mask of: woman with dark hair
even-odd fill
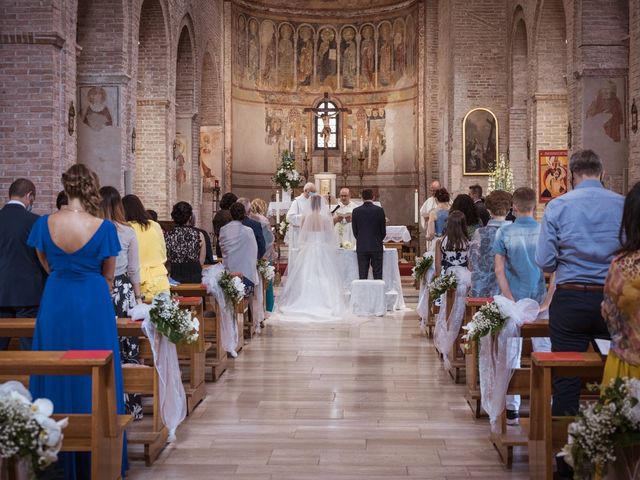
[[[205,239],[201,232],[189,225],[193,215],[193,210],[189,203],[182,201],[175,204],[170,214],[176,225],[165,236],[171,278],[181,283],[200,283],[202,276],[202,266],[206,257]]]
[[[610,267],[604,288],[604,298],[602,304],[602,314],[607,324],[611,337],[611,349],[607,358],[602,384],[607,385],[611,379],[622,376],[640,378],[640,181],[628,193],[625,200],[619,237],[622,246]]]
[[[448,192],[445,188],[440,188],[433,194],[436,201],[436,207],[429,214],[427,228],[426,239],[430,241],[437,237],[442,237],[444,233],[449,213],[449,208],[450,196]]]
[[[452,210],[448,216],[446,233],[439,243],[439,248],[436,248],[435,262],[436,276],[446,272],[451,267],[457,266],[468,267],[468,262],[467,257],[468,253],[469,239],[465,216],[461,211]]]
[[[126,221],[121,197],[117,189],[110,186],[106,186],[99,189],[102,200],[100,206],[100,217],[113,222],[116,227],[121,249],[116,259],[115,274],[112,295],[115,310],[118,317],[128,317],[130,309],[141,302],[140,279],[140,271],[138,245],[135,231]],[[126,364],[139,364],[139,342],[136,337],[119,337],[121,361]],[[133,415],[136,420],[141,420],[143,415],[141,397],[136,394],[125,394],[125,404],[127,412]]]
[[[151,299],[160,293],[170,293],[170,287],[167,275],[168,274],[165,264],[167,260],[166,253],[166,247],[163,233],[159,224],[150,219],[140,199],[134,195],[126,195],[122,200],[126,219],[135,231],[138,244],[140,271],[140,286],[143,299]]]
[[[117,413],[125,414],[120,352],[115,319],[115,313],[110,291],[113,284],[116,258],[121,249],[116,228],[112,222],[99,218],[100,200],[98,176],[83,164],[75,164],[62,175],[62,183],[69,202],[60,211],[40,218],[35,222],[27,241],[28,245],[35,247],[41,263],[49,274],[40,305],[33,340],[33,351],[108,350],[113,352]],[[34,398],[49,398],[57,411],[68,413],[90,413],[92,406],[91,376],[30,376],[30,389]],[[90,455],[86,453],[63,453],[54,468],[63,470],[62,474],[55,472],[51,477],[71,479],[90,477]],[[123,450],[123,476],[127,468],[126,445]]]
[[[457,210],[463,213],[465,217],[467,229],[467,234],[469,238],[472,238],[476,229],[483,226],[472,198],[466,194],[460,194],[455,198],[450,210]]]

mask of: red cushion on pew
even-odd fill
[[[471,302],[482,302],[489,303],[493,302],[494,298],[492,297],[466,297],[466,301]]]
[[[197,301],[201,299],[203,297],[187,297],[180,296],[174,298],[179,302],[183,301],[184,302],[193,301]]]
[[[62,357],[64,359],[106,359],[113,352],[109,350],[70,350],[66,351]]]
[[[555,360],[566,361],[579,361],[583,360],[583,355],[579,352],[534,352],[533,355],[538,359],[542,361],[551,361]]]

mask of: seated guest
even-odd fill
[[[486,205],[491,217],[487,225],[476,230],[469,246],[469,265],[471,272],[471,288],[469,296],[474,297],[492,297],[500,292],[494,269],[494,260],[493,245],[496,233],[500,227],[506,223],[505,216],[507,212],[511,207],[512,195],[506,191],[497,190],[490,193],[486,198]]]
[[[220,228],[219,242],[225,267],[232,273],[241,273],[249,287],[253,286],[258,283],[258,278],[256,262],[257,254],[257,245],[254,233],[250,228],[243,225],[243,221],[246,215],[244,205],[236,201],[228,210],[233,220]]]
[[[116,227],[121,249],[116,259],[113,288],[111,293],[116,315],[120,317],[128,317],[130,309],[141,302],[139,254],[136,234],[132,227],[126,222],[122,201],[119,193],[114,187],[106,186],[99,189],[102,200],[100,204],[100,217],[111,221]],[[137,337],[124,336],[119,338],[121,362],[125,364],[139,364],[139,342]],[[132,414],[137,421],[143,418],[141,395],[134,394],[125,394],[125,405],[127,413]]]
[[[170,293],[170,287],[165,264],[167,260],[165,239],[160,225],[150,219],[140,199],[134,195],[126,195],[122,200],[125,212],[125,217],[135,231],[138,243],[140,270],[140,283],[143,300],[150,300],[160,293]]]
[[[435,262],[436,276],[447,272],[448,269],[455,266],[468,267],[468,250],[469,240],[465,216],[462,212],[453,209],[449,214],[447,222],[447,230],[445,235],[441,240],[440,246],[435,255]]]
[[[165,236],[170,275],[173,279],[181,283],[201,283],[202,267],[205,259],[206,251],[204,237],[199,231],[188,225],[193,215],[192,208],[189,203],[181,201],[175,204],[170,215],[176,224]]]
[[[612,378],[621,377],[640,378],[640,181],[630,190],[625,199],[621,228],[619,237],[622,245],[611,265],[606,280],[604,290],[604,299],[602,303],[602,314],[611,335],[611,349],[608,355],[603,378],[603,385],[607,385]]]
[[[449,213],[450,201],[450,196],[447,190],[442,188],[435,192],[434,197],[436,202],[434,207],[429,214],[427,225],[426,239],[430,241],[437,237],[442,237],[444,234]]]
[[[56,206],[57,210],[60,210],[64,205],[68,205],[68,199],[66,194],[63,190],[58,193],[56,200]]]
[[[536,205],[536,192],[529,188],[523,187],[516,189],[513,195],[513,208],[516,219],[514,223],[503,225],[496,233],[494,242],[495,264],[495,272],[501,295],[515,302],[527,298],[533,299],[540,304],[540,312],[545,314],[548,309],[555,290],[555,281],[552,275],[549,291],[546,290],[544,274],[535,262],[535,255],[538,238],[540,234],[540,226],[532,216]],[[520,397],[509,395],[507,399],[507,423],[512,425],[519,424],[519,415]],[[546,338],[533,338],[532,342],[534,351],[551,351],[550,339]]]
[[[46,275],[39,261],[34,248],[27,245],[26,240],[32,227],[39,217],[31,212],[32,206],[35,200],[36,190],[35,185],[28,179],[21,178],[14,181],[9,188],[9,201],[0,211],[0,318],[31,318],[36,317],[45,281]],[[31,338],[20,338],[21,348],[25,350],[31,350]],[[0,336],[0,350],[5,350],[9,344],[10,338]]]
[[[218,257],[222,257],[221,250],[219,244],[219,236],[221,227],[224,225],[224,221],[228,216],[224,212],[228,212],[231,205],[236,202],[238,197],[231,192],[226,192],[221,198],[219,204],[219,209],[214,216],[212,221],[213,225],[213,233],[216,240],[216,254]]]
[[[481,186],[478,183],[469,187],[469,195],[472,199],[480,220],[485,227],[490,219],[490,215],[485,204],[485,202],[482,196],[483,191]]]
[[[476,229],[482,227],[483,225],[479,217],[475,206],[471,197],[465,194],[460,194],[455,198],[450,210],[457,210],[464,213],[467,229],[468,238],[472,238]]]
[[[146,211],[150,219],[157,223],[158,221],[158,215],[156,211],[151,209],[147,209]]]
[[[195,214],[192,214],[191,221],[190,219],[189,225],[196,230],[202,234],[204,239],[205,245],[205,256],[204,265],[210,265],[214,264],[213,251],[211,240],[209,233],[203,229],[196,227],[196,219]]]
[[[242,204],[245,208],[245,213],[246,215],[242,222],[246,226],[252,229],[254,233],[256,239],[258,251],[257,256],[258,259],[263,257],[266,251],[266,245],[265,238],[263,232],[263,227],[258,221],[254,220],[249,217],[250,211],[250,203],[249,199],[245,198],[239,198],[237,201]]]

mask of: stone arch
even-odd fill
[[[168,198],[167,194],[169,146],[168,136],[170,103],[169,98],[169,43],[164,8],[160,0],[145,0],[141,6],[138,37],[136,118],[136,162],[135,191],[141,198],[146,207],[157,211],[161,218],[166,218],[168,211]]]

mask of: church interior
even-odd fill
[[[503,415],[493,427],[480,405],[476,358],[455,339],[454,358],[443,367],[442,352],[435,348],[431,325],[415,311],[423,293],[411,270],[428,245],[419,207],[434,194],[429,186],[437,180],[453,197],[478,184],[487,193],[496,188],[496,170],[508,169],[513,188],[528,187],[536,194],[535,217],[540,222],[549,201],[570,191],[569,160],[574,152],[592,149],[602,159],[604,188],[625,196],[640,179],[640,0],[4,0],[0,0],[0,190],[4,196],[17,177],[31,179],[38,193],[32,210],[41,216],[55,211],[63,173],[79,162],[96,172],[102,186],[113,186],[123,195],[134,194],[168,226],[175,203],[188,202],[193,208],[193,222],[215,242],[214,219],[226,192],[269,204],[268,219],[277,230],[287,211],[278,206],[301,194],[307,181],[333,206],[346,186],[355,201],[369,188],[384,209],[388,225],[405,226],[408,237],[393,241],[405,307],[381,316],[360,316],[341,323],[291,323],[266,319],[260,335],[253,331],[246,308],[234,311],[240,329],[237,359],[220,349],[220,329],[202,335],[201,351],[177,348],[187,395],[187,415],[174,441],[131,433],[128,479],[212,478],[229,480],[382,479],[546,479],[555,466],[546,432],[551,426],[531,413],[544,387],[529,390],[530,357],[513,391],[523,395],[520,429],[507,428]],[[205,291],[173,288],[204,325],[214,302]],[[155,411],[159,387],[151,382],[145,402],[145,428],[162,429]],[[295,188],[285,188],[273,179],[285,158],[297,175]],[[287,247],[278,234],[277,278],[286,271]],[[465,319],[484,305],[467,301]],[[2,380],[12,368],[0,357]]]

